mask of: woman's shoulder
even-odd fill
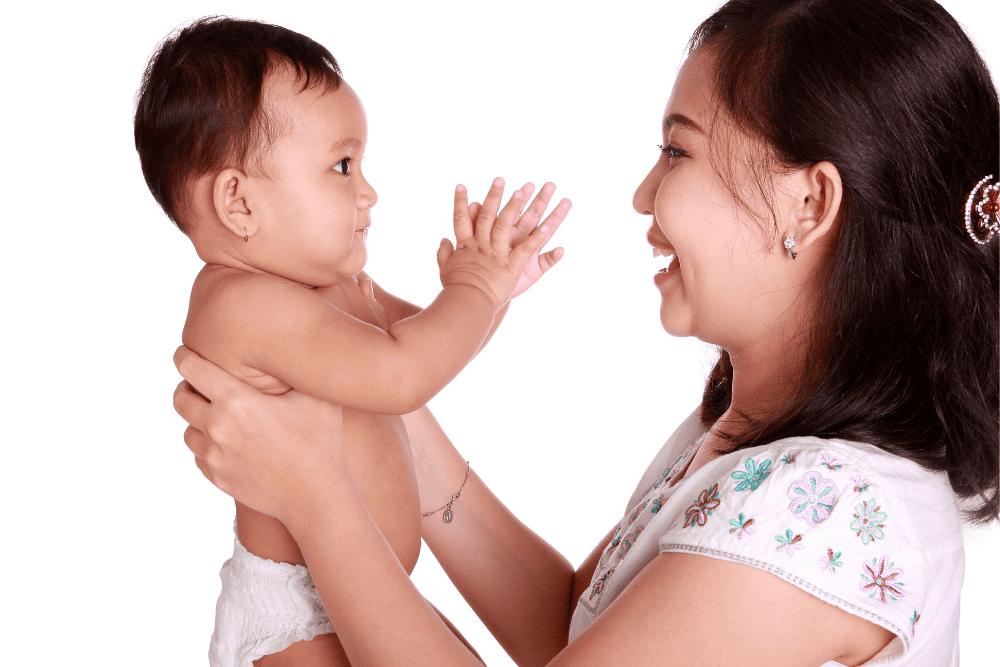
[[[745,563],[770,572],[850,612],[868,618],[894,632],[908,646],[918,620],[930,605],[957,604],[957,588],[939,579],[960,576],[962,553],[961,521],[955,499],[945,474],[926,471],[914,462],[868,444],[813,437],[794,437],[722,456],[691,475],[675,493],[677,510],[671,522],[657,531],[660,551],[684,551]]]
[[[946,474],[927,470],[915,462],[866,443],[815,437],[793,437],[726,455],[706,465],[705,477],[733,496],[734,502],[783,508],[796,521],[815,531],[831,517],[842,519],[852,526],[856,537],[866,544],[877,537],[891,522],[898,536],[897,546],[909,550],[924,550],[938,546],[949,549],[961,543],[961,521],[957,503]]]

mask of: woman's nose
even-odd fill
[[[654,166],[637,188],[634,194],[632,203],[635,211],[643,215],[652,215],[653,211],[653,204],[655,199],[656,187],[659,181],[656,177],[657,168]]]

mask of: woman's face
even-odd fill
[[[661,155],[634,195],[633,205],[637,212],[654,217],[646,238],[655,250],[674,256],[667,267],[654,275],[654,282],[661,295],[660,319],[665,330],[675,336],[693,336],[734,351],[774,329],[799,290],[791,286],[788,258],[772,225],[761,221],[771,220],[771,208],[761,198],[758,186],[747,177],[746,161],[756,144],[732,128],[724,114],[715,114],[710,90],[715,58],[704,47],[694,52],[682,66],[664,113]],[[716,170],[710,152],[723,164],[733,165],[731,181],[753,211],[753,215],[738,204]],[[789,192],[780,193],[786,177],[775,175],[776,192],[770,202],[778,216],[793,204]]]

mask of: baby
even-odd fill
[[[274,25],[211,17],[190,25],[160,44],[145,72],[135,114],[135,139],[147,185],[167,214],[189,237],[206,265],[194,282],[183,344],[262,391],[279,394],[293,388],[343,406],[343,432],[349,467],[371,514],[407,572],[414,568],[420,547],[420,507],[402,415],[423,405],[472,359],[497,325],[514,290],[523,291],[561,257],[561,248],[539,256],[539,250],[570,209],[564,199],[542,225],[536,228],[555,188],[549,183],[522,216],[533,187],[526,184],[500,211],[503,183],[497,178],[482,205],[469,204],[462,185],[455,192],[456,247],[444,240],[438,253],[443,290],[425,310],[386,293],[362,272],[367,259],[365,241],[377,195],[360,171],[368,133],[363,107],[328,50],[304,36]],[[295,544],[281,523],[237,503],[235,555],[225,563],[209,662],[217,666],[347,664]],[[276,599],[260,592],[274,590],[276,580],[289,595]]]

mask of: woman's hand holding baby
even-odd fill
[[[307,508],[313,493],[347,470],[342,447],[340,407],[293,390],[279,396],[271,396],[258,391],[183,346],[175,351],[174,362],[183,378],[174,393],[174,408],[189,425],[184,435],[185,442],[195,456],[197,466],[210,482],[248,507],[277,518],[287,525],[309,515]]]
[[[542,224],[538,225],[555,189],[551,182],[545,185],[526,212],[522,213],[535,187],[528,184],[514,193],[498,214],[503,192],[503,180],[497,177],[478,211],[469,205],[465,186],[456,187],[454,221],[457,249],[444,239],[438,253],[438,258],[443,286],[462,284],[474,286],[485,293],[497,311],[512,297],[524,292],[562,257],[562,247],[540,255],[541,249],[554,233],[572,206],[568,200],[562,200]]]

